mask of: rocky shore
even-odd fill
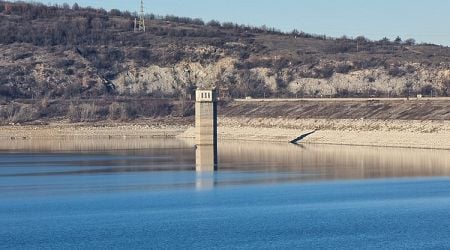
[[[80,139],[84,138],[88,139],[121,138],[140,138],[163,137],[174,137],[184,132],[188,128],[183,125],[168,125],[160,124],[156,125],[144,124],[82,124],[58,123],[55,124],[45,125],[30,125],[16,126],[12,125],[0,127],[0,141],[17,140],[42,139],[54,139],[58,138],[62,139],[71,138],[76,138]]]
[[[303,135],[308,135],[298,142],[300,144],[323,144],[346,145],[390,147],[423,148],[432,149],[441,149],[450,150],[450,121],[434,121],[394,120],[389,121],[373,120],[336,120],[314,119],[256,118],[228,118],[222,117],[219,121],[218,135],[220,139],[235,140],[288,142]],[[178,137],[194,138],[194,129],[191,127]]]
[[[450,121],[435,121],[393,120],[389,121],[375,120],[336,120],[314,119],[258,118],[220,117],[218,132],[220,140],[239,140],[252,141],[289,142],[303,135],[307,135],[297,143],[302,144],[324,144],[370,146],[385,147],[397,147],[439,149],[450,150]],[[58,123],[47,125],[3,126],[0,129],[0,141],[3,146],[2,149],[7,149],[9,142],[21,140],[60,139],[128,139],[165,138],[169,137],[186,138],[194,138],[194,127],[188,125],[139,123],[135,124],[79,124]]]

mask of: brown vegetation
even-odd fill
[[[65,120],[75,123],[82,122],[113,121],[128,122],[139,118],[176,117],[184,117],[193,115],[193,103],[185,101],[181,102],[167,99],[152,99],[140,100],[118,99],[92,100],[74,99],[69,101],[59,100],[51,100],[43,99],[42,101],[24,100],[20,100],[6,104],[0,105],[0,125],[9,124],[18,124],[34,122],[46,122],[52,120]]]
[[[413,39],[401,39],[372,41],[364,37],[350,38],[346,37],[336,38],[304,33],[300,31],[284,32],[264,26],[258,27],[181,17],[146,15],[147,29],[145,33],[133,33],[134,14],[125,11],[84,8],[77,5],[59,5],[49,6],[37,3],[13,2],[0,1],[0,100],[5,102],[0,108],[0,123],[24,122],[46,118],[63,117],[75,122],[86,122],[104,119],[128,121],[140,117],[163,116],[188,116],[193,114],[192,96],[197,84],[202,84],[198,72],[193,72],[190,67],[204,67],[208,74],[207,65],[217,64],[220,60],[229,59],[231,67],[222,70],[208,83],[229,90],[229,97],[290,97],[298,95],[306,97],[319,97],[325,94],[338,97],[407,96],[418,94],[445,96],[450,96],[450,80],[427,78],[419,85],[400,83],[395,92],[380,82],[379,87],[373,86],[381,76],[374,73],[351,84],[337,85],[329,93],[317,88],[306,89],[299,83],[303,78],[318,85],[319,80],[331,81],[337,75],[348,75],[358,71],[374,71],[380,69],[393,80],[406,78],[414,79],[420,71],[437,69],[444,71],[450,68],[450,48],[426,44],[416,44]],[[143,77],[150,66],[158,66],[162,70]],[[166,79],[160,74],[170,71],[174,78]],[[299,85],[298,89],[291,89],[293,83]],[[46,105],[35,105],[45,99]],[[166,86],[154,86],[163,81]]]

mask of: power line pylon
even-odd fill
[[[139,21],[138,26],[139,24],[138,31],[140,32],[144,32],[146,31],[145,22],[144,16],[145,16],[144,8],[144,4],[143,0],[141,0],[140,13],[139,17]]]

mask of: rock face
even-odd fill
[[[119,93],[124,94],[138,95],[144,93],[146,94],[159,93],[171,95],[182,94],[187,94],[186,90],[192,87],[212,87],[221,83],[222,79],[226,79],[234,76],[237,72],[235,68],[235,59],[228,57],[219,60],[214,63],[203,65],[197,62],[192,63],[186,62],[179,62],[170,67],[163,67],[156,65],[152,65],[145,67],[130,66],[128,70],[119,74],[113,81]]]
[[[299,78],[289,83],[289,89],[293,92],[302,91],[311,95],[314,93],[325,96],[332,96],[339,95],[339,91],[346,91],[357,94],[370,96],[376,93],[384,93],[385,95],[398,96],[406,95],[409,90],[410,94],[417,93],[422,93],[426,95],[439,95],[440,91],[446,89],[445,85],[449,78],[449,71],[446,67],[440,68],[431,68],[420,65],[411,66],[418,70],[398,77],[393,77],[383,68],[378,68],[354,71],[347,74],[336,73],[331,77],[326,79]],[[431,93],[434,88],[435,94]]]
[[[170,67],[164,67],[153,65],[146,67],[131,67],[128,71],[120,73],[113,81],[119,93],[135,95],[142,94],[162,93],[168,95],[187,94],[186,91],[191,87],[208,87],[215,86],[244,88],[242,92],[238,94],[252,96],[251,91],[246,92],[245,87],[248,81],[253,81],[263,85],[267,92],[267,96],[271,93],[281,93],[300,96],[345,96],[349,95],[368,96],[403,96],[419,94],[438,96],[446,95],[447,86],[450,79],[450,71],[447,66],[431,67],[419,64],[407,64],[403,66],[405,73],[399,76],[392,76],[387,69],[380,67],[369,69],[357,70],[346,73],[335,73],[330,77],[322,78],[303,77],[300,67],[290,67],[277,72],[272,68],[257,67],[247,71],[245,76],[236,66],[238,59],[227,57],[205,65],[198,63],[180,62]],[[339,64],[331,61],[327,65]],[[255,93],[256,97],[261,97],[261,93]],[[406,68],[411,70],[407,73]]]

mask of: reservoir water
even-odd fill
[[[206,248],[210,249],[319,248],[363,248],[368,249],[391,248],[450,248],[450,151],[315,145],[301,146],[255,142],[222,142],[219,146],[219,172],[212,174],[199,174],[195,172],[195,152],[191,142],[172,139],[125,139],[56,140],[19,140],[0,145],[0,249],[191,249]]]

